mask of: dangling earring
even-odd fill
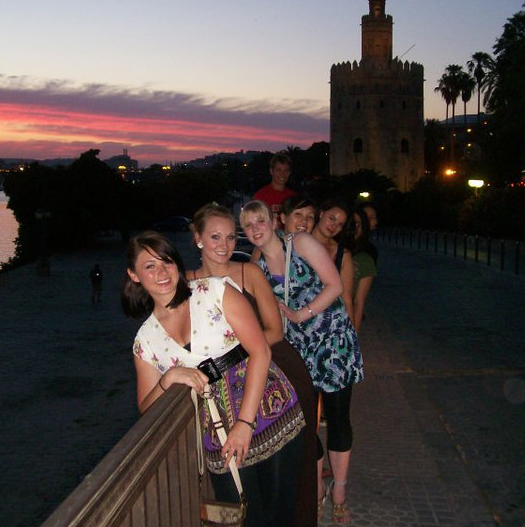
[[[197,246],[199,249],[203,249],[203,245],[200,241],[199,243],[198,241]]]

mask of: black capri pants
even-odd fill
[[[322,391],[322,401],[327,427],[327,448],[332,451],[339,452],[344,452],[349,451],[352,447],[353,437],[353,433],[350,420],[350,408],[353,384],[350,385],[339,391],[328,393]],[[321,450],[318,456],[319,460],[323,455],[321,442],[318,440],[318,446]]]

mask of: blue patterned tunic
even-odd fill
[[[338,391],[353,383],[357,383],[363,379],[362,359],[355,330],[347,314],[344,303],[341,298],[337,298],[326,310],[300,324],[295,324],[288,320],[285,338],[300,352],[307,366],[316,389],[328,393]],[[293,249],[293,239],[290,265],[288,306],[293,309],[299,309],[314,299],[324,287],[313,267]],[[273,276],[269,271],[265,259],[263,255],[257,262],[265,274],[276,296],[280,301],[284,301],[284,286],[282,280]]]

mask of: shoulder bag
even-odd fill
[[[247,505],[243,490],[242,484],[235,459],[232,457],[229,464],[229,467],[239,495],[240,503],[232,503],[201,499],[200,512],[202,527],[244,527],[245,523]],[[204,397],[207,401],[209,409],[216,432],[222,445],[226,442],[227,436],[219,413],[216,405],[210,392],[209,385],[206,385],[204,392]],[[202,477],[204,473],[204,458],[200,420],[198,409],[197,394],[193,388],[191,391],[192,398],[195,408],[195,414],[197,433],[197,448],[199,471]]]

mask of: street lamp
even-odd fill
[[[485,184],[484,180],[478,179],[469,179],[468,181],[468,185],[472,188],[474,189],[474,193],[477,198],[479,191]]]
[[[469,179],[468,181],[468,185],[473,188],[478,189],[484,186],[485,183],[484,180],[474,179]]]
[[[46,221],[50,218],[51,214],[49,211],[42,209],[37,209],[35,213],[35,218],[38,222],[40,224],[41,236],[40,257],[37,266],[37,276],[49,276],[50,272],[50,264],[47,258],[46,251]]]

